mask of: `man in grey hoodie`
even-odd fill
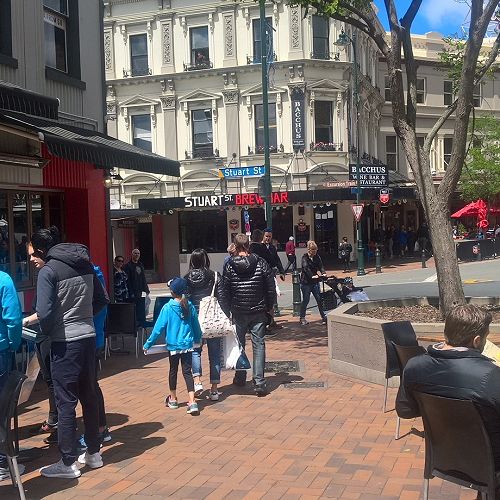
[[[96,391],[95,364],[95,332],[93,318],[109,301],[106,292],[99,281],[89,260],[88,250],[85,246],[74,243],[59,243],[59,234],[56,227],[38,230],[31,238],[32,249],[45,260],[46,264],[40,270],[37,282],[37,298],[36,311],[42,333],[49,336],[51,340],[51,371],[58,414],[58,443],[62,460],[39,470],[45,477],[75,478],[81,475],[76,463],[76,406],[79,400],[82,406],[85,427],[85,441],[88,447],[87,452],[79,458],[79,462],[93,468],[102,467],[103,463],[99,452],[100,442],[98,435],[98,407]]]

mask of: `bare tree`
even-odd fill
[[[417,77],[418,63],[414,56],[411,35],[412,24],[421,6],[422,0],[413,0],[403,16],[399,17],[394,0],[384,0],[390,28],[390,42],[369,0],[287,0],[288,4],[316,10],[318,14],[327,16],[350,25],[372,38],[385,58],[387,63],[392,101],[393,125],[404,149],[408,163],[412,171],[429,227],[433,247],[440,298],[440,307],[443,315],[455,305],[465,303],[465,298],[453,240],[450,213],[450,203],[460,177],[465,159],[469,118],[473,105],[473,89],[497,59],[500,43],[500,33],[496,39],[484,64],[478,65],[478,60],[488,25],[499,6],[498,0],[470,0],[470,29],[466,40],[461,72],[458,81],[456,99],[437,120],[425,138],[423,145],[418,144],[416,130],[417,104]],[[430,165],[430,147],[437,133],[448,119],[454,119],[454,138],[450,162],[442,180],[437,188],[432,177]],[[403,80],[405,75],[407,92],[405,98]]]

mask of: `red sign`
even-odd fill
[[[381,203],[386,204],[390,201],[390,193],[389,189],[381,189],[379,194],[379,198]]]
[[[351,206],[355,220],[358,222],[360,221],[363,211],[364,205],[362,204],[353,204]]]
[[[235,203],[237,206],[246,205],[259,205],[264,204],[265,199],[255,193],[248,194],[235,194],[234,197]],[[281,204],[288,203],[288,192],[277,192],[271,194],[271,204]]]

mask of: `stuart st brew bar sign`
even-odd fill
[[[298,87],[294,87],[291,91],[292,119],[292,145],[294,151],[304,151],[305,147],[305,122],[304,99],[304,92],[302,88]]]
[[[359,173],[360,177],[359,184],[361,188],[380,188],[388,186],[388,170],[387,165],[382,164],[378,165],[368,164],[361,164],[359,167],[360,171]],[[353,164],[349,164],[349,179],[357,182],[357,165]]]

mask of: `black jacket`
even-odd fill
[[[214,284],[215,276],[215,272],[209,269],[203,268],[205,269],[191,269],[184,277],[188,284],[188,291],[187,295],[189,299],[198,310],[201,299],[210,295],[211,295]]]
[[[450,397],[458,399],[471,400],[476,404],[482,417],[491,441],[497,471],[500,470],[500,367],[496,366],[490,359],[473,349],[462,350],[444,350],[430,346],[427,354],[421,355],[411,359],[406,366],[403,375],[403,383],[400,387],[396,401],[396,410],[398,415],[403,418],[413,418],[420,415],[417,403],[413,396],[413,390],[445,397]]]
[[[321,259],[318,254],[314,255],[312,259],[307,252],[302,256],[301,265],[302,270],[300,279],[302,284],[312,284],[319,283],[319,280],[313,278],[314,275],[317,275],[317,272],[326,273]]]
[[[257,255],[265,260],[269,265],[272,269],[276,268],[279,270],[280,274],[284,274],[284,269],[283,267],[275,246],[271,244],[267,247],[264,243],[252,242],[249,248],[249,253]]]
[[[231,257],[224,267],[223,275],[218,286],[218,297],[220,306],[229,317],[229,313],[240,314],[262,313],[271,310],[277,298],[274,274],[265,260],[253,254],[246,256]]]
[[[122,269],[127,273],[128,280],[127,282],[129,293],[129,298],[137,299],[141,297],[143,292],[150,294],[149,288],[146,281],[145,270],[143,264],[140,262],[134,263],[133,261],[129,261],[128,263],[124,265]]]

